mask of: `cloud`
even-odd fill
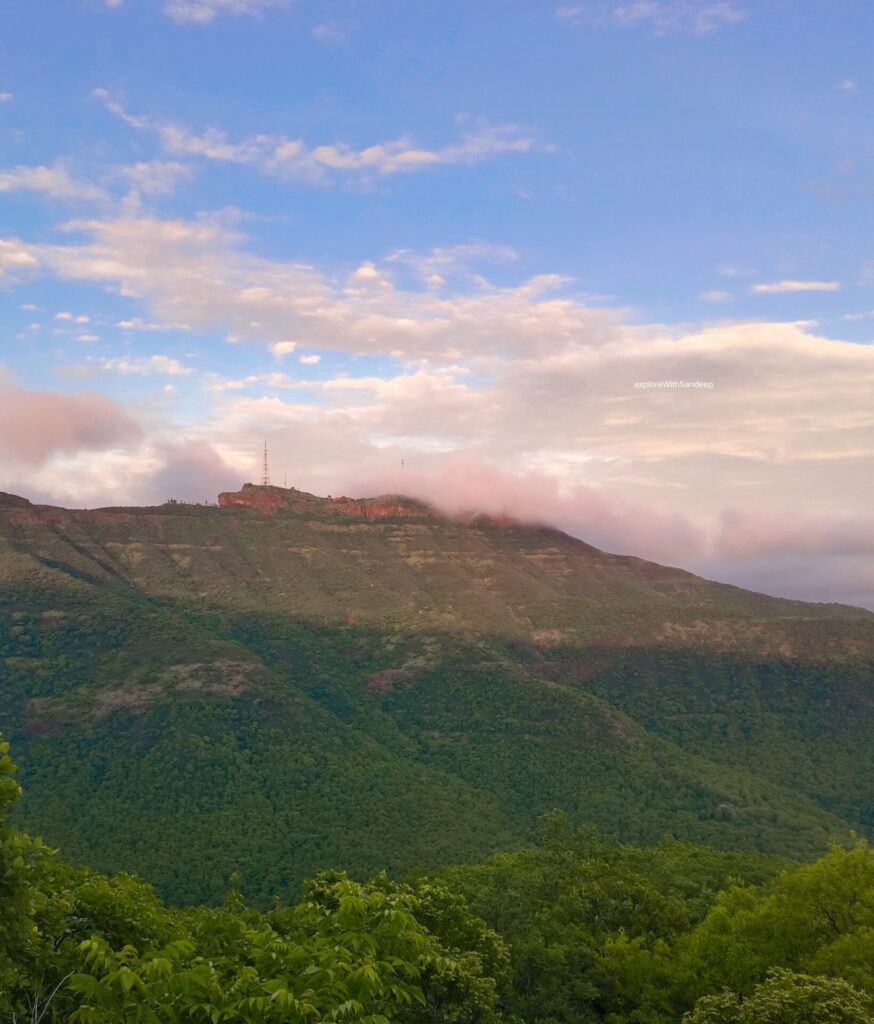
[[[329,21],[317,24],[311,29],[311,36],[318,41],[326,45],[338,45],[345,41],[348,37],[348,29],[334,21]]]
[[[853,78],[844,78],[838,83],[838,87],[841,91],[848,92],[856,92],[858,89],[858,84]]]
[[[118,321],[115,326],[123,330],[128,331],[158,332],[173,331],[187,332],[191,330],[189,325],[182,323],[160,323],[148,322],[138,317]]]
[[[304,365],[317,365],[321,360],[321,356],[317,354],[299,355],[299,362]]]
[[[405,451],[410,459],[435,451],[474,451],[489,462],[547,472],[557,481],[572,482],[582,474],[630,493],[680,487],[690,492],[686,504],[713,516],[741,487],[752,486],[765,495],[772,477],[775,495],[795,500],[806,490],[813,466],[822,480],[832,473],[856,486],[856,462],[874,457],[874,413],[869,406],[874,377],[874,352],[868,347],[817,338],[796,325],[738,324],[678,336],[621,334],[599,346],[572,345],[553,338],[554,354],[516,357],[489,366],[487,376],[460,365],[426,367],[385,377],[340,377],[311,384],[313,404],[247,398],[222,409],[221,420],[244,432],[249,426],[311,422],[314,415],[332,425],[336,445],[344,437],[373,446],[373,451]],[[637,392],[632,383],[639,376],[648,379],[715,379],[717,388],[704,392]],[[865,501],[862,491],[847,506]]]
[[[97,362],[103,371],[124,375],[149,375],[158,374],[174,376],[185,376],[191,374],[193,370],[170,357],[160,354],[154,354],[147,357],[134,358],[130,357],[122,357],[102,358]]]
[[[480,263],[503,264],[517,261],[519,254],[515,249],[509,246],[476,241],[447,247],[437,247],[424,254],[410,249],[396,250],[387,257],[387,262],[405,265],[411,268],[417,276],[430,285],[435,286],[445,283],[445,276],[461,273],[469,273],[471,266]]]
[[[107,286],[145,303],[154,321],[223,330],[231,338],[256,340],[267,346],[289,342],[318,349],[331,348],[361,353],[382,353],[452,360],[455,352],[554,349],[555,339],[584,338],[589,345],[610,328],[614,315],[590,308],[557,293],[569,283],[558,275],[539,275],[512,287],[499,288],[485,283],[472,293],[441,294],[398,286],[387,269],[363,265],[352,276],[332,275],[305,265],[269,260],[246,253],[239,236],[220,224],[203,219],[192,222],[134,217],[72,222],[67,228],[90,236],[83,244],[39,246],[39,257],[57,277]]]
[[[656,35],[682,33],[704,36],[723,28],[738,24],[747,17],[746,9],[734,0],[631,0],[627,2],[605,0],[598,6],[591,4],[565,4],[555,8],[555,17],[562,21],[574,23],[612,24],[620,27],[631,28],[643,25],[650,27]]]
[[[619,25],[631,27],[641,24],[649,24],[656,34],[685,33],[705,35],[740,22],[746,17],[746,12],[737,4],[728,0],[713,2],[698,0],[635,0],[635,2],[616,4],[613,9],[613,19]]]
[[[13,94],[10,92],[0,92],[0,103],[10,103],[13,99]]]
[[[417,146],[408,136],[360,149],[341,143],[310,148],[300,140],[278,141],[265,166],[269,172],[282,176],[318,181],[333,173],[385,176],[415,172],[431,166],[458,164],[475,164],[508,153],[529,152],[534,146],[533,139],[518,126],[510,124],[499,126],[480,125],[465,133],[459,141],[438,149],[428,149]]]
[[[190,180],[194,177],[195,170],[192,166],[175,162],[147,161],[120,168],[115,172],[117,177],[125,179],[135,191],[150,196],[171,194],[180,183]]]
[[[0,192],[25,190],[41,193],[52,199],[64,202],[97,201],[105,200],[108,196],[104,189],[92,184],[74,179],[63,164],[57,163],[52,166],[20,166],[4,171],[0,171]]]
[[[11,283],[33,274],[39,270],[39,262],[35,248],[17,239],[0,239],[0,284]]]
[[[375,477],[350,477],[343,493],[403,493],[431,503],[449,515],[477,512],[498,516],[507,515],[525,522],[555,526],[570,532],[605,550],[645,551],[652,557],[671,559],[700,553],[705,545],[705,535],[680,513],[654,503],[643,504],[624,500],[597,487],[581,484],[563,488],[550,474],[534,471],[514,473],[494,466],[475,456],[453,454],[424,473],[399,467]]]
[[[774,282],[754,284],[751,290],[757,294],[791,293],[796,292],[832,292],[840,290],[840,283],[833,281],[786,280]]]
[[[732,509],[723,512],[716,544],[717,553],[722,557],[745,558],[778,555],[874,555],[874,517],[869,516],[850,519],[843,517],[813,517],[800,513],[792,516],[791,520],[781,515],[754,514],[744,511]]]
[[[171,154],[255,167],[263,173],[276,177],[319,184],[343,176],[366,180],[416,172],[432,167],[447,165],[473,165],[505,154],[531,152],[537,145],[531,132],[517,125],[509,124],[495,126],[463,118],[459,120],[462,130],[456,141],[439,148],[423,148],[407,136],[358,149],[346,143],[313,145],[282,135],[255,135],[233,140],[224,131],[212,127],[198,133],[183,125],[128,113],[123,104],[104,89],[97,89],[91,94],[106,105],[108,110],[138,130],[152,130],[157,134],[165,151]]]
[[[78,324],[86,324],[90,322],[90,317],[84,314],[76,315],[68,311],[61,311],[54,314],[54,319],[60,321],[66,321]]]
[[[731,300],[733,296],[730,292],[722,290],[711,290],[703,292],[699,295],[699,299],[703,301],[716,304],[726,302]]]
[[[151,455],[159,464],[142,486],[143,500],[162,502],[170,498],[185,501],[215,501],[217,494],[223,490],[236,489],[239,485],[239,472],[226,462],[211,444],[201,440],[159,444]]]
[[[0,381],[0,462],[8,467],[40,466],[57,453],[69,454],[126,446],[141,438],[141,428],[124,409],[106,397],[90,392],[71,395],[28,390]]]
[[[269,9],[289,7],[293,0],[166,0],[163,9],[170,18],[179,23],[198,24],[206,24],[223,15],[243,16],[259,16]]]

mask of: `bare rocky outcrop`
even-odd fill
[[[390,495],[357,499],[346,497],[321,497],[291,488],[284,488],[246,483],[238,492],[221,492],[218,497],[219,507],[226,509],[245,508],[270,515],[284,510],[299,513],[309,513],[321,515],[334,515],[338,514],[369,519],[375,519],[392,517],[438,519],[437,513],[425,504],[402,496]]]

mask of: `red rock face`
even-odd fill
[[[218,503],[220,508],[237,507],[246,507],[265,513],[272,513],[285,504],[272,488],[259,488],[247,483],[240,492],[223,492],[218,495]]]
[[[323,498],[293,489],[260,486],[245,484],[239,492],[224,492],[218,495],[218,503],[220,508],[248,508],[261,513],[271,514],[281,509],[302,512],[309,511],[327,515],[336,514],[373,519],[392,517],[419,518],[436,518],[436,513],[425,505],[394,496],[370,499],[352,499],[347,497]]]
[[[334,506],[332,510],[347,515],[360,516],[366,518],[404,517],[433,517],[433,513],[429,510],[413,504],[405,504],[401,502],[359,501],[344,498],[330,499]]]

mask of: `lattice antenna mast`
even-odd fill
[[[268,457],[268,452],[266,439],[264,443],[263,457],[262,478],[261,482],[262,486],[270,486],[270,479]]]

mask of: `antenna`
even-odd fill
[[[270,486],[270,481],[267,443],[265,439],[264,443],[263,458],[262,478],[261,482],[262,486]]]

